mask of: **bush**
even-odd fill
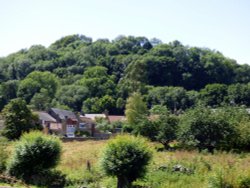
[[[101,165],[104,171],[107,175],[116,176],[118,179],[118,188],[129,187],[131,186],[132,182],[136,180],[137,178],[141,177],[145,174],[147,165],[148,165],[152,155],[151,151],[146,143],[145,139],[138,137],[131,136],[127,135],[118,136],[114,139],[110,140],[104,151],[102,156]]]
[[[36,184],[36,177],[40,177],[44,172],[48,172],[49,170],[57,165],[59,161],[61,152],[61,147],[59,139],[51,136],[45,135],[39,132],[30,132],[32,133],[27,133],[23,135],[16,145],[12,159],[11,159],[7,169],[9,174],[23,180],[27,183]]]

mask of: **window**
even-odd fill
[[[79,126],[79,128],[86,128],[86,123],[80,123]]]

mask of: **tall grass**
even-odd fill
[[[212,154],[204,152],[190,151],[179,151],[169,152],[163,151],[165,152],[155,152],[153,159],[148,172],[145,178],[139,180],[134,184],[140,186],[156,188],[187,187],[194,188],[211,187],[217,185],[231,185],[228,187],[240,187],[241,183],[244,179],[246,183],[250,174],[250,154],[237,154],[233,153],[219,152]],[[88,141],[84,142],[79,142],[63,143],[63,152],[62,161],[58,168],[66,173],[69,179],[87,184],[88,182],[94,187],[115,187],[115,179],[106,177],[102,173],[99,168],[99,164],[98,163],[102,148],[106,145],[106,141]],[[172,168],[176,165],[181,165],[189,170],[189,172],[174,172]],[[91,171],[86,170],[88,161],[91,165]],[[224,184],[220,184],[220,182],[224,182]]]
[[[216,188],[228,187],[237,188],[245,188],[250,187],[250,154],[248,153],[239,154],[222,152],[216,152],[212,154],[205,152],[189,151],[155,152],[146,177],[135,182],[138,187],[151,188],[207,188],[211,187]],[[62,159],[57,169],[65,173],[67,176],[68,182],[68,187],[76,187],[85,186],[89,188],[94,188],[105,187],[109,188],[116,187],[116,179],[111,177],[106,177],[99,168],[99,162],[102,150],[107,142],[105,141],[87,141],[83,142],[73,142],[63,143],[63,150]],[[189,171],[173,171],[175,165],[180,165]],[[155,147],[153,143],[151,147]]]

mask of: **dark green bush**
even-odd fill
[[[150,160],[152,156],[151,151],[146,143],[145,139],[138,137],[131,136],[127,135],[117,136],[114,140],[110,140],[106,148],[105,148],[101,162],[101,165],[107,175],[116,176],[118,179],[118,188],[130,187],[132,182],[136,180],[137,178],[142,177],[145,173]]]
[[[27,133],[22,136],[20,141],[18,141],[15,147],[14,153],[11,159],[7,169],[9,174],[23,180],[27,183],[36,184],[36,177],[40,177],[44,172],[48,172],[49,170],[57,165],[59,161],[61,152],[61,147],[59,139],[48,135],[44,135],[40,132],[32,132],[27,134]]]

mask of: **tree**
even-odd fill
[[[19,139],[19,138],[24,132],[28,132],[32,130],[41,130],[42,126],[38,123],[38,116],[32,113],[28,107],[26,106],[26,102],[23,100],[19,98],[10,101],[10,103],[4,107],[3,112],[3,116],[5,121],[4,124],[3,135],[9,139],[10,140]]]
[[[87,69],[84,73],[83,79],[81,81],[80,79],[80,84],[88,89],[88,96],[91,97],[101,97],[105,95],[110,95],[114,93],[115,87],[114,78],[107,73],[107,68],[100,66],[95,66]]]
[[[54,97],[58,86],[58,78],[53,74],[49,72],[43,72],[35,71],[31,73],[25,78],[25,79],[20,82],[20,85],[18,91],[18,97],[21,97],[25,99],[27,103],[29,103],[33,96],[41,90],[42,88],[47,90],[49,96],[52,98]]]
[[[73,84],[69,85],[65,85],[59,88],[58,92],[57,90],[56,98],[59,103],[67,106],[75,111],[80,111],[82,107],[82,104],[85,99],[87,99],[88,93],[88,89],[85,87],[79,85]]]
[[[167,106],[167,108],[174,112],[175,112],[178,110],[184,110],[189,107],[195,104],[196,97],[194,93],[187,92],[184,88],[180,87],[175,87],[169,86],[171,87],[153,87],[153,88],[149,90],[147,97],[148,102],[150,106],[159,104]]]
[[[29,133],[25,133],[17,143],[16,143],[13,156],[8,165],[7,170],[10,175],[21,179],[28,183],[36,184],[39,180],[38,179],[42,178],[46,173],[44,172],[50,173],[50,169],[55,168],[58,163],[60,159],[61,151],[61,144],[59,139],[48,135],[44,135],[43,133],[39,132],[33,132]]]
[[[152,120],[157,126],[157,131],[155,136],[155,140],[156,140],[163,144],[166,149],[170,148],[169,147],[169,144],[170,142],[175,140],[177,136],[177,134],[176,136],[179,120],[178,116],[175,115],[170,113],[170,112],[165,106],[159,105],[154,105],[150,110]]]
[[[152,159],[152,154],[150,149],[146,142],[143,138],[126,135],[121,136],[117,136],[116,138],[109,141],[103,153],[101,160],[101,165],[103,169],[106,174],[112,176],[116,176],[118,180],[117,188],[130,188],[133,181],[140,177],[141,177],[145,174],[147,165],[149,164],[151,157]]]
[[[115,108],[115,101],[111,96],[107,95],[104,96],[100,98],[95,97],[93,98],[89,98],[83,102],[82,111],[85,113],[102,113],[106,111],[113,113]]]
[[[148,115],[146,103],[142,100],[142,98],[141,94],[137,93],[133,93],[128,99],[127,101],[126,108],[125,112],[127,120],[130,125],[135,125],[140,122],[140,120],[147,118],[147,114]]]
[[[224,110],[213,110],[213,109],[200,106],[189,110],[180,118],[178,133],[178,140],[187,146],[196,147],[201,150],[203,149],[207,149],[212,152],[215,149],[220,149],[231,148],[234,146],[229,146],[231,142],[229,141],[234,138],[233,136],[235,132],[233,125],[236,124],[229,121],[234,121],[235,118],[229,117],[229,113]]]
[[[4,106],[12,99],[16,98],[18,96],[16,95],[17,93],[19,81],[17,80],[10,80],[5,82],[0,85],[0,112]]]
[[[211,106],[213,106],[211,107],[220,105],[224,102],[226,95],[227,97],[227,86],[223,84],[207,84],[205,88],[200,91],[200,97],[205,104],[206,105]]]
[[[50,98],[47,90],[42,88],[39,93],[36,93],[33,97],[30,102],[30,105],[32,109],[41,110],[48,110],[51,104],[51,98]]]
[[[227,89],[228,95],[228,99],[230,104],[243,105],[250,106],[250,84],[241,84],[237,83],[239,84],[235,84],[228,86],[228,91]]]
[[[177,134],[176,136],[179,120],[178,116],[168,114],[170,115],[162,115],[157,119],[155,120],[155,124],[157,124],[159,129],[155,138],[156,138],[157,141],[163,144],[166,149],[170,148],[169,147],[169,143],[177,138]]]

